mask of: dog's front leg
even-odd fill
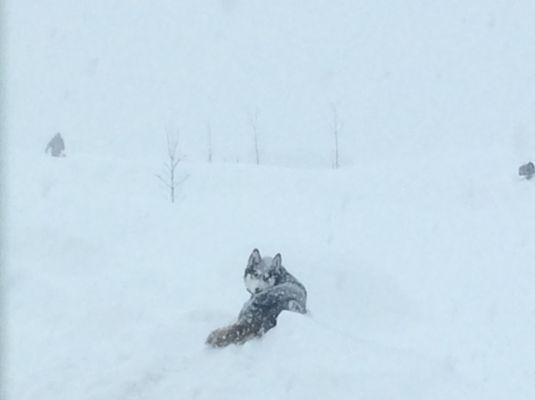
[[[242,344],[251,339],[257,336],[260,336],[260,325],[244,322],[238,322],[227,327],[214,330],[208,337],[206,341],[207,344],[213,347],[224,347],[230,344]]]

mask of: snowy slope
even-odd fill
[[[6,313],[2,317],[2,389],[6,399],[283,399],[535,399],[535,310],[534,277],[535,185],[516,177],[517,166],[535,157],[534,1],[487,0],[435,2],[421,0],[333,1],[187,0],[131,1],[5,0],[2,6],[2,228],[2,289]],[[247,297],[241,278],[248,254],[256,246],[266,255],[282,252],[284,266],[308,287],[310,315],[282,314],[278,326],[261,340],[217,351],[204,346],[209,331],[233,320]],[[187,156],[179,171],[189,176],[172,206],[155,178],[163,162],[165,133],[180,130],[180,151]],[[341,170],[332,171],[332,103],[340,116]],[[47,141],[58,130],[65,136],[68,157],[56,160],[42,155]],[[262,165],[256,168],[249,115],[257,110]],[[207,123],[213,132],[214,164],[207,164]]]
[[[199,398],[204,399],[279,398],[528,399],[534,396],[535,349],[531,334],[535,326],[532,260],[535,250],[529,238],[534,226],[535,187],[506,169],[511,161],[497,152],[484,154],[477,162],[481,175],[466,174],[466,159],[450,157],[414,160],[400,168],[400,161],[378,166],[368,161],[352,169],[329,171],[185,163],[181,170],[191,176],[182,189],[179,203],[169,204],[152,173],[156,166],[84,155],[62,159],[16,154],[9,158],[6,287],[8,301],[6,379],[7,399]],[[266,254],[282,251],[285,266],[307,285],[311,315],[283,314],[277,327],[260,340],[220,350],[207,349],[203,342],[210,330],[233,320],[247,296],[241,277],[249,250],[257,245]]]

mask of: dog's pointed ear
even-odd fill
[[[248,262],[248,266],[256,265],[260,263],[261,261],[261,256],[259,250],[255,248],[252,252],[249,258]]]
[[[282,260],[281,255],[280,253],[277,253],[273,259],[272,264],[273,267],[277,269],[281,268],[282,264]]]

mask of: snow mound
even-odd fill
[[[159,165],[79,154],[59,160],[33,154],[11,153],[8,160],[6,208],[6,250],[3,282],[9,311],[6,320],[6,395],[13,399],[146,399],[179,398],[218,399],[318,398],[475,399],[503,398],[530,399],[535,393],[533,378],[535,351],[531,335],[535,326],[532,260],[535,252],[529,237],[534,228],[535,185],[515,177],[514,161],[503,157],[499,151],[454,158],[445,155],[411,160],[393,160],[379,168],[368,159],[353,168],[336,171],[298,170],[225,164],[183,164],[180,171],[191,176],[180,189],[178,202],[171,205],[154,175]],[[308,287],[310,314],[282,313],[277,327],[259,340],[215,351],[203,345],[209,331],[233,321],[247,297],[241,276],[250,250],[256,246],[266,255],[281,251],[285,267]],[[465,173],[468,163],[483,172],[477,176]],[[433,164],[433,174],[421,173]]]

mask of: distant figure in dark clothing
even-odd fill
[[[532,178],[535,173],[535,165],[532,163],[534,162],[530,162],[519,167],[519,175],[521,176],[525,176],[528,180]]]
[[[307,293],[305,287],[282,266],[280,253],[273,257],[262,257],[257,249],[254,249],[249,259],[244,275],[244,282],[247,290],[251,293],[251,297],[244,305],[238,316],[237,321],[232,325],[213,331],[207,339],[207,344],[216,347],[222,347],[232,344],[241,344],[255,337],[259,337],[277,325],[277,318],[281,312],[285,310],[304,314],[308,311],[306,307]]]
[[[45,149],[45,153],[48,153],[50,151],[51,156],[56,157],[65,157],[65,146],[64,141],[59,132],[54,137],[50,140]]]

